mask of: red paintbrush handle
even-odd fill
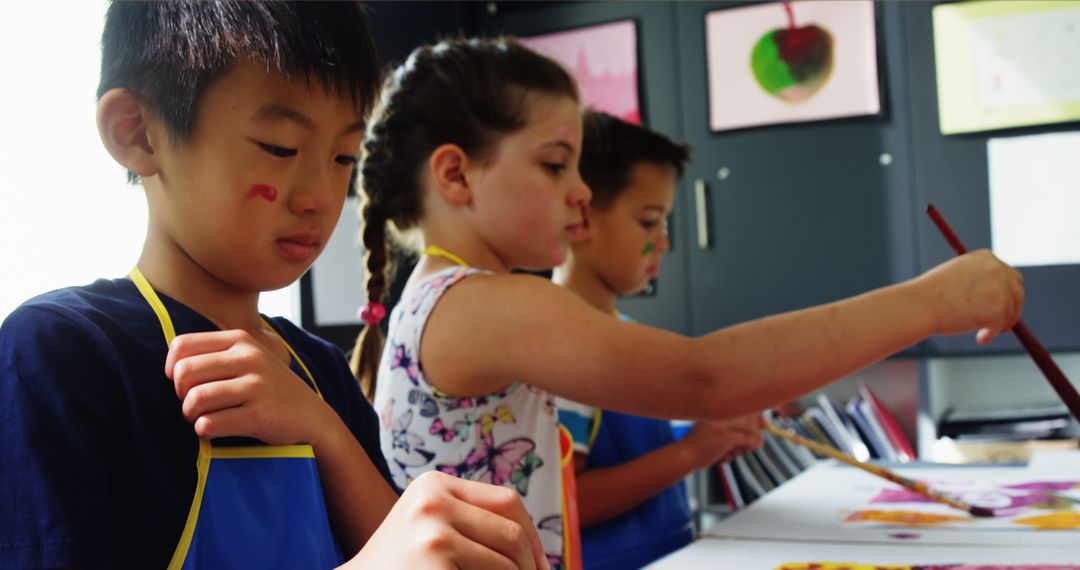
[[[1061,399],[1066,405],[1074,417],[1080,420],[1080,395],[1054,361],[1046,350],[1022,322],[1018,321],[1012,331]],[[946,240],[958,255],[965,254],[967,250],[937,209],[932,205],[928,205],[926,211]]]
[[[1080,420],[1080,395],[1054,361],[1046,350],[1022,322],[1017,322],[1012,331],[1037,365],[1061,399],[1067,406],[1074,417]]]

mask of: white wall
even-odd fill
[[[59,287],[89,283],[98,277],[117,277],[125,275],[137,259],[143,241],[147,214],[141,188],[126,184],[125,172],[105,151],[98,138],[95,121],[95,96],[100,70],[100,41],[106,3],[83,0],[7,1],[0,19],[0,106],[4,111],[0,140],[0,320],[29,297]],[[299,322],[294,286],[265,296],[260,307],[265,313],[288,316]]]

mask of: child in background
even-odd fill
[[[745,415],[801,395],[932,335],[977,330],[982,344],[1017,321],[1024,301],[1019,274],[985,250],[955,258],[915,279],[830,304],[743,323],[694,339],[605,316],[574,294],[538,276],[511,273],[513,269],[549,269],[560,265],[583,229],[582,211],[591,196],[577,169],[582,146],[582,126],[574,81],[554,62],[505,39],[448,41],[416,49],[388,80],[364,142],[362,181],[368,300],[363,312],[374,321],[384,315],[388,221],[399,231],[417,227],[426,246],[390,318],[388,338],[380,362],[379,326],[367,326],[358,342],[358,374],[381,419],[382,446],[395,481],[402,487],[422,473],[434,470],[517,489],[537,526],[549,558],[559,564],[563,555],[561,465],[554,394],[605,409],[660,417],[715,420]]]
[[[356,3],[118,2],[109,6],[104,33],[97,118],[104,147],[145,188],[150,221],[142,253],[130,276],[50,292],[23,303],[0,326],[0,424],[5,432],[0,452],[0,568],[329,568],[349,557],[355,567],[416,567],[427,565],[534,568],[544,565],[539,539],[518,498],[507,490],[441,476],[419,480],[398,500],[378,444],[377,418],[362,396],[340,351],[282,319],[262,317],[257,309],[260,292],[285,287],[304,273],[325,245],[340,213],[378,81],[378,65],[364,13]]]
[[[589,570],[639,568],[692,542],[694,529],[683,479],[694,471],[761,446],[761,417],[754,413],[731,420],[699,420],[682,440],[675,441],[669,421],[600,409],[559,398],[559,420],[572,433],[584,564]],[[601,314],[633,322],[615,309],[617,297],[640,293],[659,272],[662,255],[670,249],[665,221],[673,206],[677,180],[681,177],[690,149],[658,133],[600,112],[584,113],[580,173],[593,193],[582,238],[573,244],[567,261],[555,269],[553,281],[577,294]]]

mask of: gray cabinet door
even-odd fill
[[[902,57],[899,51],[899,21],[888,27],[881,20],[901,17],[895,6],[878,7],[878,25],[883,115],[712,133],[709,128],[704,16],[711,10],[731,8],[731,3],[678,3],[677,8],[682,124],[685,137],[694,147],[694,162],[687,175],[689,198],[683,218],[691,225],[689,246],[691,331],[698,334],[759,317],[836,300],[910,277],[914,272],[909,161],[904,122],[906,114]]]

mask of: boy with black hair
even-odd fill
[[[690,473],[761,444],[760,420],[754,415],[723,421],[698,421],[684,439],[676,440],[668,421],[599,409],[559,398],[559,420],[573,436],[584,566],[591,570],[638,568],[692,542],[694,533],[688,499],[682,480]],[[672,208],[676,185],[689,158],[689,148],[659,133],[603,113],[585,111],[580,172],[594,195],[586,217],[589,222],[580,240],[573,244],[567,261],[554,272],[554,281],[579,295],[600,312],[627,321],[632,320],[615,309],[618,297],[637,294],[659,273],[662,256],[670,249],[665,221]]]
[[[325,568],[349,562],[377,567],[409,567],[417,563],[491,567],[497,564],[531,568],[544,564],[539,539],[515,494],[507,490],[437,475],[417,480],[398,501],[379,447],[377,421],[339,351],[282,319],[262,317],[257,308],[259,293],[293,283],[322,251],[339,216],[378,83],[378,66],[365,15],[356,3],[186,2],[115,2],[107,14],[97,118],[103,145],[144,189],[150,210],[147,235],[139,261],[128,277],[50,292],[25,302],[0,325],[0,418],[5,434],[0,450],[0,567],[194,568],[198,567]]]

